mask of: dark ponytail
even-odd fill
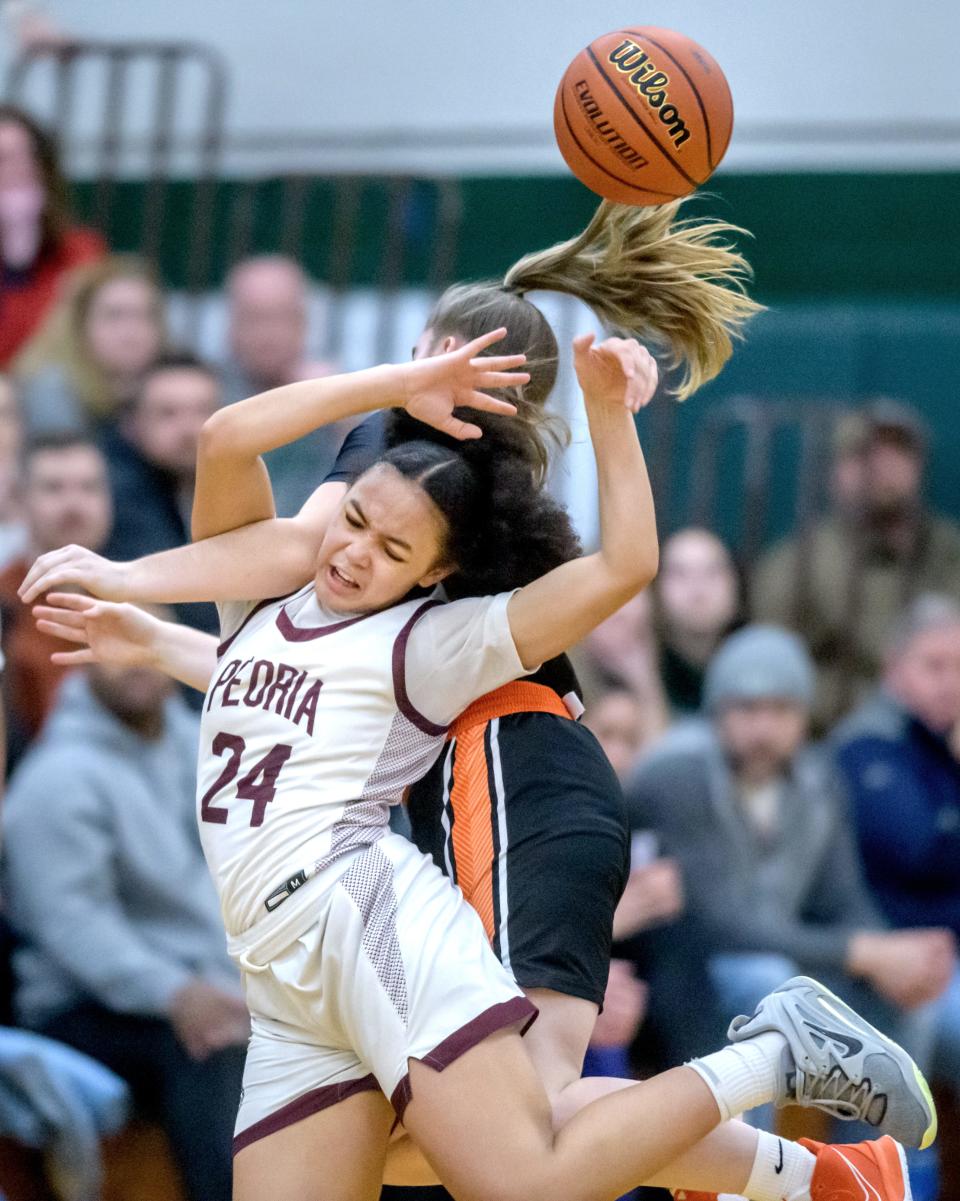
[[[485,438],[470,442],[459,442],[417,423],[420,439],[409,441],[402,421],[397,421],[387,439],[391,446],[380,460],[420,485],[446,520],[448,535],[442,554],[456,569],[444,582],[450,597],[493,594],[522,586],[580,554],[580,544],[566,511],[542,489],[535,486],[535,473],[528,458]]]

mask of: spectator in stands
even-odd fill
[[[647,985],[636,976],[632,963],[627,959],[613,958],[610,964],[607,986],[601,1011],[597,1018],[584,1061],[583,1075],[627,1079],[632,1077],[629,1048],[636,1037],[645,1017],[648,992]]]
[[[643,708],[634,693],[622,688],[612,688],[593,699],[583,718],[583,723],[593,732],[621,781],[627,777],[642,750],[652,741],[645,727]]]
[[[659,736],[669,723],[669,713],[658,671],[658,653],[653,628],[651,599],[648,593],[641,593],[592,631],[571,656],[582,684],[587,713],[611,690],[628,692],[634,698],[640,714],[641,744],[645,745]]]
[[[217,899],[203,859],[194,819],[197,723],[166,677],[144,667],[94,665],[67,679],[44,733],[12,776],[3,816],[6,891],[12,923],[24,943],[14,956],[17,1014],[21,1024],[61,1040],[100,1061],[128,1082],[141,1106],[165,1126],[192,1201],[229,1201],[232,1128],[239,1100],[248,1018],[236,972],[227,955]]]
[[[681,862],[687,905],[708,935],[714,954],[710,971],[729,1012],[750,1012],[761,995],[797,971],[813,973],[889,1030],[903,1029],[902,1013],[940,996],[954,969],[953,936],[941,929],[888,932],[863,883],[840,783],[827,756],[806,741],[815,671],[798,637],[775,627],[748,626],[727,639],[708,667],[705,688],[706,719],[679,727],[642,761],[626,792],[634,823],[658,832],[664,848]]]
[[[27,544],[27,531],[22,508],[20,482],[20,469],[22,454],[23,432],[19,403],[12,381],[7,377],[0,374],[0,573],[8,566],[11,561],[25,552]]]
[[[60,170],[54,140],[24,111],[11,105],[0,104],[0,369],[5,368],[38,329],[57,299],[64,275],[76,266],[101,258],[106,249],[102,238],[91,230],[71,225],[66,184]]]
[[[789,626],[802,634],[810,645],[818,671],[817,725],[824,729],[875,686],[882,669],[883,655],[892,624],[910,598],[928,590],[960,596],[960,527],[928,509],[922,497],[927,435],[917,415],[907,407],[880,400],[839,423],[834,452],[831,513],[808,533],[772,549],[758,564],[752,584],[752,605],[756,617]]]
[[[141,260],[133,256],[113,256],[74,274],[66,297],[16,363],[25,418],[29,431],[97,429],[116,417],[135,399],[146,373],[167,341],[163,296],[153,271]]]
[[[882,689],[839,727],[834,739],[838,762],[850,789],[867,880],[887,919],[896,927],[943,926],[960,941],[960,767],[957,738],[960,727],[960,604],[953,598],[927,594],[916,599],[895,628],[888,651]],[[956,975],[939,1006],[940,1073],[956,1084],[960,1082],[960,975]]]
[[[678,715],[694,713],[700,709],[706,667],[717,648],[734,627],[741,615],[741,586],[730,551],[717,536],[704,529],[687,527],[667,538],[662,548],[659,575],[654,585],[655,627],[658,634],[660,675],[671,710]]]
[[[332,372],[331,364],[307,361],[308,279],[296,261],[282,256],[259,256],[245,260],[234,267],[227,280],[229,312],[229,358],[223,367],[224,403],[232,403],[258,393],[302,378],[314,378]],[[279,448],[266,456],[279,516],[293,516],[329,470],[349,426],[340,424],[323,428],[293,444]]]
[[[110,530],[112,511],[105,459],[99,449],[84,436],[75,434],[50,434],[33,439],[26,448],[23,463],[23,505],[27,528],[28,548],[0,574],[0,605],[3,615],[3,643],[7,664],[4,682],[9,730],[8,734],[11,757],[15,758],[38,732],[54,702],[65,668],[50,662],[50,654],[63,646],[54,638],[37,631],[29,611],[22,605],[16,592],[37,554],[72,543],[102,552]]]
[[[632,833],[631,872],[614,920],[615,949],[607,995],[585,1068],[588,1075],[630,1075],[628,1045],[642,1028],[635,1055],[648,1067],[660,1069],[693,1056],[696,1046],[721,1036],[725,1031],[704,966],[705,956],[702,938],[686,913],[681,874],[676,860],[660,853],[659,839],[654,831],[634,828]],[[582,721],[592,730],[621,780],[628,779],[639,755],[651,745],[643,708],[633,692],[615,687],[594,697]],[[696,1007],[677,1004],[679,996],[691,989],[699,999]]]
[[[190,540],[190,518],[196,474],[197,445],[202,425],[220,404],[221,391],[217,374],[194,355],[180,354],[161,357],[149,368],[137,396],[116,430],[109,431],[105,440],[115,511],[115,522],[106,553],[109,558],[126,560],[179,546]],[[212,605],[184,605],[176,607],[180,620],[212,632],[216,627],[216,616]]]
[[[627,958],[612,959],[604,1004],[593,1034],[584,1067],[584,1075],[630,1077],[629,1048],[636,1036],[646,1013],[648,986],[636,976],[634,964]],[[612,689],[595,698],[583,719],[594,734],[621,780],[628,774],[644,742],[643,712],[634,694],[624,689]],[[657,864],[644,864],[630,875],[626,902],[623,906],[622,926],[632,935],[673,915],[679,907],[679,899],[668,896]]]

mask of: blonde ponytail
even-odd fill
[[[683,364],[684,372],[675,394],[683,400],[717,375],[732,353],[732,340],[741,335],[743,324],[763,307],[746,295],[746,285],[753,275],[748,263],[735,248],[729,236],[746,231],[720,220],[677,219],[682,200],[659,206],[623,206],[604,201],[581,236],[523,257],[505,274],[504,287],[521,293],[541,289],[571,294],[586,302],[612,332],[656,342],[670,351],[672,365]]]

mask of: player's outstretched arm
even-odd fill
[[[530,669],[571,647],[655,578],[659,553],[653,499],[634,416],[653,396],[658,380],[657,364],[648,351],[633,340],[611,338],[594,347],[592,333],[574,340],[575,367],[583,394],[598,471],[600,526],[600,549],[595,553],[564,564],[518,591],[510,600],[507,612],[513,638],[522,663]]]
[[[319,486],[295,518],[260,521],[193,544],[117,564],[86,548],[71,544],[37,557],[19,588],[20,600],[29,605],[51,591],[79,588],[103,600],[154,603],[235,600],[255,600],[285,595],[307,584],[314,572],[317,552],[328,522],[341,503],[347,485],[333,481]]]
[[[80,666],[96,662],[120,666],[145,666],[154,668],[202,692],[206,690],[216,665],[217,642],[213,636],[161,618],[129,604],[108,602],[69,593],[49,595],[47,604],[35,606],[33,612],[38,629],[75,645],[77,649],[55,652],[51,657],[53,662],[66,666]]]
[[[192,528],[195,541],[274,516],[272,494],[262,454],[296,440],[325,425],[389,407],[403,407],[420,420],[458,438],[480,437],[480,429],[454,417],[453,410],[459,405],[512,415],[516,407],[480,391],[527,383],[529,375],[515,370],[525,362],[525,355],[482,356],[482,352],[506,335],[500,328],[450,352],[397,365],[389,365],[287,385],[219,410],[205,424],[200,436]]]

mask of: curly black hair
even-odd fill
[[[580,543],[567,511],[535,483],[535,467],[521,440],[514,442],[500,419],[495,436],[486,415],[472,411],[456,414],[488,429],[484,437],[463,443],[411,419],[402,412],[393,414],[388,425],[386,453],[379,459],[421,485],[447,520],[448,540],[443,552],[456,569],[443,583],[450,597],[488,595],[521,587],[581,553]]]

